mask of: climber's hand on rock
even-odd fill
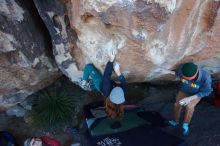
[[[114,62],[114,70],[118,77],[119,76],[121,75],[120,68],[120,64],[118,62]]]
[[[109,55],[110,59],[109,61],[112,62],[114,61],[116,55],[116,51],[113,49],[110,53]]]

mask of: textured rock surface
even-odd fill
[[[158,0],[77,0],[70,0],[66,3],[68,10],[68,16],[70,19],[71,27],[76,31],[78,38],[76,48],[70,48],[72,57],[76,59],[77,64],[81,71],[86,63],[94,63],[102,72],[108,59],[107,55],[110,50],[117,49],[117,56],[116,60],[121,63],[124,74],[126,74],[128,81],[133,82],[140,82],[161,79],[159,80],[173,79],[170,74],[170,70],[174,69],[181,63],[188,61],[193,61],[204,67],[214,74],[220,72],[220,45],[217,40],[220,40],[219,30],[220,18],[220,8],[219,10],[220,1],[214,0]]]
[[[78,68],[75,60],[82,54],[80,49],[77,48],[76,43],[77,39],[77,35],[76,33],[70,26],[69,17],[68,19],[67,10],[64,1],[60,0],[54,1],[43,1],[33,0],[39,13],[47,28],[50,34],[52,41],[53,49],[53,53],[57,64],[64,74],[69,77],[71,81],[78,81],[80,76],[82,76],[82,72]],[[77,52],[76,54],[72,56],[71,54],[72,50],[76,50]]]
[[[0,107],[4,108],[21,102],[28,95],[52,82],[59,76],[58,70],[52,58],[52,51],[57,65],[73,82],[77,82],[82,75],[83,68],[86,63],[92,63],[103,72],[105,65],[108,60],[108,55],[111,50],[115,49],[117,52],[116,60],[121,63],[122,70],[129,82],[140,82],[156,80],[171,80],[175,78],[170,74],[170,70],[174,69],[181,63],[188,61],[193,61],[207,69],[215,76],[219,78],[220,66],[220,45],[218,42],[220,39],[220,11],[219,9],[220,1],[216,0],[151,0],[55,0],[34,0],[34,3],[27,0],[23,1],[17,0],[2,0],[0,3],[0,60],[1,64],[0,69]],[[52,45],[44,42],[50,42],[49,36],[44,32],[48,30],[52,41]],[[45,28],[37,15],[37,11],[48,29]],[[54,50],[50,50],[51,46]]]
[[[202,1],[198,0],[181,0],[179,1],[173,0],[111,0],[107,1],[103,0],[76,0],[40,1],[34,0],[38,10],[49,31],[53,41],[54,56],[59,67],[72,81],[77,81],[82,75],[83,69],[86,63],[92,63],[103,72],[105,65],[108,60],[108,55],[111,50],[115,49],[117,52],[116,60],[121,62],[122,70],[129,82],[140,82],[156,80],[171,80],[175,78],[169,72],[174,69],[181,63],[189,61],[193,61],[209,70],[213,74],[220,73],[220,51],[218,41],[220,39],[219,32],[219,8],[220,2],[209,0]]]
[[[55,61],[54,63],[52,52],[50,51],[52,47],[50,41],[48,34],[44,32],[47,31],[40,18],[35,7],[34,8],[34,3],[28,0],[1,0],[0,3],[0,65],[0,109],[3,109],[21,102],[30,94],[48,85],[61,75],[58,70]]]

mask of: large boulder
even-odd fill
[[[34,0],[40,14],[48,28],[52,37],[55,58],[60,69],[73,81],[77,81],[82,75],[83,69],[86,63],[92,63],[103,72],[105,65],[108,60],[108,55],[114,48],[117,52],[116,60],[121,64],[122,70],[129,82],[141,82],[157,80],[173,80],[174,78],[170,71],[174,69],[180,64],[188,61],[192,61],[205,68],[214,75],[220,74],[220,52],[218,40],[220,40],[220,31],[219,27],[220,19],[220,1],[216,0],[158,0],[65,0],[59,0],[50,2],[39,0]]]
[[[0,109],[4,109],[8,107],[12,106],[23,101],[27,96],[40,89],[50,84],[59,77],[61,73],[59,71],[53,57],[51,49],[52,49],[50,38],[44,24],[38,14],[33,2],[28,0],[1,0],[0,3],[0,62]]]
[[[77,49],[70,51],[77,52],[72,54],[81,70],[86,63],[94,63],[102,72],[108,59],[107,55],[113,48],[118,51],[116,60],[121,64],[123,71],[129,82],[140,82],[158,80],[173,79],[173,76],[170,76],[170,70],[174,69],[180,64],[188,61],[192,61],[204,67],[213,74],[220,73],[220,45],[218,41],[220,40],[220,8],[220,0],[131,0],[70,0],[66,3],[68,10],[68,16],[70,19],[71,26],[77,33],[78,38],[77,43]],[[78,56],[83,56],[81,60]]]

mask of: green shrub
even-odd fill
[[[48,131],[52,131],[61,128],[67,124],[71,123],[73,119],[74,115],[75,108],[76,102],[73,97],[68,96],[65,92],[58,92],[55,90],[49,90],[47,91],[41,92],[36,98],[33,103],[33,108],[30,114],[30,121],[33,127],[43,129]]]

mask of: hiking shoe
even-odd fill
[[[185,136],[189,135],[189,124],[187,123],[183,123],[182,127],[183,133],[184,137]]]
[[[80,79],[80,81],[75,83],[80,86],[83,90],[88,91],[92,91],[91,87],[90,84],[91,86],[91,81],[88,81]]]
[[[170,126],[176,127],[178,124],[176,121],[172,120],[167,120],[166,123]]]

